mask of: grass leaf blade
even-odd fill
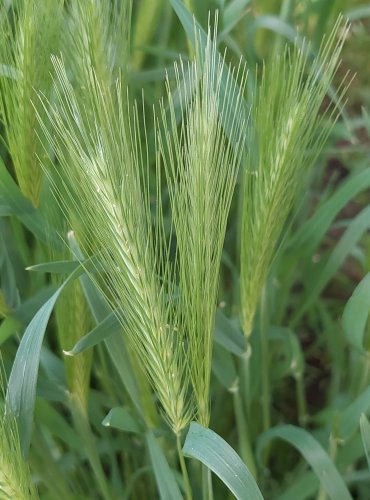
[[[238,455],[229,444],[214,432],[192,421],[183,449],[184,454],[189,457],[194,458],[200,461],[210,469],[223,481],[238,500],[261,500],[263,497],[251,473]]]
[[[21,340],[13,365],[9,380],[7,392],[7,402],[11,411],[17,419],[19,428],[20,438],[23,456],[26,456],[30,444],[33,418],[33,414],[36,396],[36,390],[37,380],[42,344],[48,322],[55,304],[65,287],[82,273],[82,269],[77,269],[57,290],[38,311],[28,326]]]
[[[319,443],[306,430],[290,425],[276,427],[261,435],[258,442],[257,454],[260,455],[262,451],[272,439],[278,438],[287,442],[296,448],[310,465],[320,480],[322,485],[329,497],[333,500],[341,499],[344,500],[351,500],[352,498],[343,480],[331,459]]]
[[[148,431],[146,435],[146,440],[152,464],[154,473],[158,488],[161,500],[181,500],[182,498],[181,494],[169,465],[152,432]]]

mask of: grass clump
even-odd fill
[[[368,209],[360,195],[370,184],[365,144],[360,141],[368,123],[367,113],[346,120],[354,128],[350,134],[340,119],[345,85],[333,89],[333,81],[343,78],[339,60],[344,39],[352,40],[347,23],[340,18],[326,38],[321,33],[344,2],[321,8],[321,2],[254,2],[225,0],[214,19],[215,2],[169,2],[21,0],[11,7],[4,3],[0,39],[0,110],[3,118],[4,160],[0,162],[0,285],[1,310],[0,341],[8,382],[7,399],[17,415],[0,408],[0,498],[29,498],[42,498],[209,499],[225,497],[225,487],[212,479],[211,470],[236,498],[367,498],[370,481],[366,460],[369,438],[362,413],[369,413],[369,362],[367,344],[366,280],[360,284],[346,306],[343,333],[338,322],[354,281],[340,265],[345,262],[358,278],[368,271],[368,241],[359,240],[368,227]],[[348,13],[346,17],[364,16],[367,9]],[[356,150],[354,165],[344,159]],[[158,30],[149,15],[161,20]],[[333,160],[326,161],[327,146]]]

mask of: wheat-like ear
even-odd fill
[[[4,382],[5,378],[3,370],[2,360],[0,355],[0,498],[6,500],[34,500],[38,498],[37,493],[32,481],[28,465],[23,459],[17,427],[16,420],[10,412],[6,411],[4,399]]]
[[[343,94],[343,88],[339,94],[335,105],[322,111],[323,101],[328,92],[334,76],[338,68],[339,57],[347,29],[340,18],[329,37],[324,41],[318,54],[311,63],[309,59],[310,48],[308,44],[299,49],[286,48],[284,52],[274,56],[263,69],[262,82],[254,97],[252,108],[252,127],[250,128],[249,145],[244,173],[241,226],[241,308],[244,333],[248,336],[251,332],[256,309],[273,257],[275,249],[287,218],[297,194],[301,189],[330,132],[330,127],[326,122],[334,123]]]
[[[81,100],[87,102],[90,96],[89,88],[89,82],[92,77],[90,70],[94,69],[95,77],[104,88],[113,86],[119,73],[123,83],[127,81],[128,64],[130,52],[130,37],[132,0],[72,0],[67,7],[68,11],[66,35],[63,48],[67,68],[73,76],[75,90]]]
[[[42,175],[37,156],[42,154],[42,148],[37,140],[35,131],[39,130],[36,118],[36,111],[32,101],[35,96],[35,90],[49,95],[51,80],[50,73],[51,69],[50,55],[57,46],[59,39],[59,30],[62,16],[63,0],[40,1],[36,0],[25,0],[18,3],[18,7],[11,7],[12,21],[5,14],[0,21],[0,61],[2,69],[0,80],[0,111],[5,130],[6,140],[14,166],[18,182],[23,193],[31,200],[34,205],[38,205],[41,187]],[[39,114],[42,107],[37,104]]]
[[[204,425],[208,425],[210,413],[209,404],[209,391],[214,322],[218,287],[220,262],[229,211],[238,169],[243,153],[247,121],[242,103],[246,74],[242,65],[233,73],[226,68],[224,59],[218,53],[216,43],[216,31],[212,37],[209,29],[206,47],[202,50],[198,38],[195,61],[185,66],[181,63],[176,69],[177,80],[176,97],[181,103],[181,122],[178,127],[173,93],[167,81],[167,101],[162,103],[159,142],[167,179],[177,246],[177,265],[180,300],[179,304],[181,328],[185,330],[188,347],[188,361],[199,420]],[[240,89],[231,85],[232,73],[240,80]],[[228,137],[223,127],[227,123]]]
[[[149,191],[146,153],[141,146],[138,106],[128,106],[126,92],[122,87],[119,78],[115,89],[101,87],[92,70],[91,91],[92,109],[86,110],[80,104],[60,59],[55,59],[56,84],[55,89],[57,106],[49,112],[49,118],[54,134],[48,134],[45,124],[43,128],[59,163],[57,176],[64,187],[54,186],[56,195],[67,216],[73,214],[72,222],[78,220],[83,228],[82,248],[86,254],[96,253],[99,257],[102,268],[106,270],[104,281],[99,283],[113,307],[119,307],[119,316],[125,331],[153,386],[172,428],[177,433],[188,423],[190,416],[187,399],[188,384],[184,359],[184,347],[180,332],[173,331],[175,320],[171,299],[175,295],[169,278],[171,266],[167,262],[166,242],[156,241],[163,233],[163,229],[153,230]],[[159,210],[158,228],[162,224]],[[126,111],[129,107],[130,111],[128,122]]]

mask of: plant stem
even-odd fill
[[[177,449],[183,478],[184,482],[185,490],[185,496],[187,500],[192,500],[192,494],[191,487],[188,474],[185,460],[181,444],[180,435],[177,434],[176,437]]]
[[[357,395],[360,395],[363,391],[368,385],[370,369],[370,356],[368,355],[367,355],[363,358],[362,363],[362,373],[359,382],[357,391]]]
[[[250,406],[251,402],[250,397],[250,360],[252,353],[252,349],[248,339],[248,337],[245,342],[246,344],[245,352],[243,355],[241,362],[242,387],[244,395],[244,399],[245,407],[247,418],[249,417]]]
[[[243,460],[246,464],[248,468],[252,475],[256,478],[257,474],[256,467],[249,437],[248,429],[244,412],[239,388],[237,388],[233,395],[235,413],[239,439],[240,453]]]
[[[308,415],[307,412],[307,407],[304,387],[302,374],[295,376],[296,387],[296,391],[298,407],[298,420],[301,425],[305,425],[307,420]]]
[[[262,379],[262,406],[263,426],[263,430],[266,431],[270,428],[270,399],[271,401],[270,392],[269,367],[269,349],[267,332],[268,326],[267,307],[266,292],[265,287],[262,292],[260,306],[260,331],[261,353]]]
[[[329,440],[329,455],[333,463],[335,464],[335,460],[337,452],[338,442],[337,438],[331,434]],[[321,484],[317,498],[317,500],[326,500],[327,496],[326,492],[324,489],[322,485]]]
[[[208,467],[203,464],[202,465],[202,496],[203,500],[213,500],[213,491],[212,482],[211,471]]]

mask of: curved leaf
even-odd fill
[[[113,311],[102,321],[92,330],[80,339],[73,347],[70,351],[63,351],[65,355],[72,356],[79,354],[101,342],[122,329],[122,325],[117,317],[117,313]]]
[[[369,468],[370,470],[370,425],[368,420],[365,414],[362,414],[360,418],[360,423],[361,435],[364,447],[367,460]]]
[[[36,389],[41,350],[43,339],[50,316],[55,304],[65,287],[83,273],[83,269],[79,268],[74,271],[38,311],[29,324],[23,336],[17,351],[10,375],[6,396],[8,407],[17,419],[23,456],[26,456],[30,444],[35,401],[36,395]]]
[[[365,345],[364,337],[366,332],[366,325],[370,310],[370,274],[369,272],[357,286],[345,307],[342,320],[344,331],[347,339],[350,344],[361,351],[367,351],[370,346]]]
[[[186,456],[199,460],[210,469],[223,481],[238,500],[261,500],[263,497],[252,475],[244,463],[239,456],[229,444],[213,431],[205,428],[197,423],[192,422],[184,444],[183,451]]]
[[[136,419],[135,419],[127,408],[123,407],[116,407],[112,408],[104,419],[102,423],[103,426],[116,428],[125,432],[129,432],[138,434],[142,433],[143,430]]]
[[[348,490],[344,481],[330,458],[319,442],[314,439],[306,430],[290,425],[276,427],[268,431],[261,436],[258,441],[257,454],[260,456],[263,450],[269,443],[273,439],[279,438],[287,442],[296,448],[302,455],[312,468],[320,480],[323,487],[330,498],[334,500],[351,500],[352,498]]]

